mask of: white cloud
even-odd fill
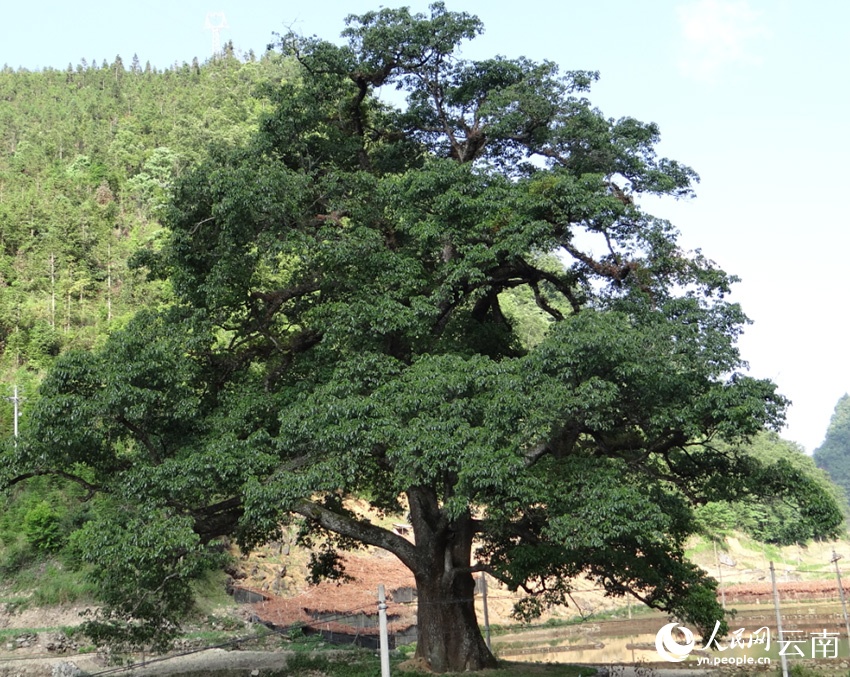
[[[731,66],[759,64],[762,60],[753,50],[753,44],[770,33],[761,21],[761,13],[752,9],[746,0],[700,0],[677,7],[677,13],[681,30],[681,53],[678,66],[684,76],[699,80],[713,81],[724,68]]]

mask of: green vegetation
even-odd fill
[[[232,57],[157,73],[121,62],[59,71],[2,73],[0,99],[9,101],[0,162],[0,269],[7,283],[0,291],[1,369],[31,391],[44,373],[17,444],[4,448],[0,482],[10,491],[9,514],[0,525],[4,571],[51,566],[81,571],[103,605],[85,627],[95,643],[163,648],[193,611],[198,588],[226,563],[225,538],[249,548],[274,536],[285,520],[302,519],[302,542],[313,546],[313,575],[341,578],[340,550],[372,545],[393,552],[416,577],[419,601],[417,657],[439,673],[497,667],[474,618],[472,572],[479,569],[529,595],[517,611],[524,619],[569,600],[569,580],[587,576],[613,597],[629,595],[705,630],[722,616],[712,580],[684,557],[686,539],[700,530],[722,529],[729,511],[756,500],[753,529],[778,542],[837,534],[844,520],[831,491],[802,459],[760,431],[781,425],[786,404],[771,382],[747,377],[735,342],[747,318],[726,299],[734,279],[700,254],[681,250],[674,227],[641,209],[641,196],[690,196],[696,175],[688,166],[657,156],[658,128],[631,118],[608,119],[586,99],[596,74],[523,59],[460,60],[456,49],[483,29],[476,18],[435,3],[428,16],[387,9],[349,18],[346,47],[288,34],[281,39],[282,54],[243,63]],[[416,536],[413,543],[391,532],[387,516],[408,516]],[[408,106],[399,111],[376,96],[384,86],[404,90]],[[368,500],[378,518],[351,512],[349,498]],[[331,658],[299,657],[305,670]]]
[[[559,664],[527,663],[508,661],[499,661],[498,667],[487,672],[488,677],[582,677],[590,677],[596,673],[595,669],[584,666],[578,666]],[[397,668],[393,674],[397,674],[401,677],[421,677],[422,672],[412,671],[407,671]],[[461,674],[459,673],[447,673],[451,674]]]
[[[93,598],[94,586],[85,580],[78,560],[72,548],[68,547],[68,537],[87,520],[90,506],[81,502],[86,493],[77,485],[60,478],[44,476],[33,478],[25,485],[16,486],[7,498],[5,509],[0,515],[0,575],[12,594],[27,593],[21,600],[24,606],[57,604]]]
[[[127,68],[119,56],[110,64],[83,63],[63,71],[50,69],[34,72],[5,68],[0,73],[0,292],[0,374],[4,383],[17,382],[32,399],[38,379],[63,349],[92,347],[103,340],[111,328],[122,325],[140,306],[156,305],[170,297],[166,284],[147,282],[127,267],[127,259],[136,248],[154,245],[161,231],[160,220],[174,180],[206,155],[211,145],[234,147],[248,140],[269,100],[263,90],[280,82],[291,69],[285,60],[270,52],[259,60],[243,62],[229,54],[205,64],[194,63],[159,71],[133,63]],[[8,404],[3,403],[3,433],[9,433]]]
[[[290,676],[303,675],[307,677],[321,673],[330,677],[372,677],[380,671],[378,660],[373,652],[352,651],[342,653],[336,652],[334,656],[330,656],[302,653],[287,657],[285,670],[275,674]],[[487,671],[488,677],[578,677],[582,675],[589,677],[596,673],[592,668],[557,664],[524,663],[499,660],[498,667]],[[405,669],[404,658],[392,658],[391,663],[392,674],[401,677],[421,677],[425,672],[409,668]],[[445,673],[449,675],[462,673]]]
[[[837,403],[822,445],[814,451],[813,458],[818,467],[826,471],[832,481],[844,490],[846,496],[850,496],[850,395],[845,394]]]
[[[277,675],[291,677],[311,677],[319,673],[331,677],[373,677],[380,672],[379,663],[373,652],[356,651],[338,654],[333,657],[300,653],[286,658],[286,669],[278,673],[270,673],[273,677]],[[593,668],[554,664],[540,664],[500,661],[498,667],[487,671],[488,677],[578,677],[582,675],[589,677],[595,673]],[[401,677],[421,677],[425,672],[412,669],[405,669],[403,659],[392,659],[391,664],[392,674]],[[462,673],[445,673],[449,675]]]
[[[816,460],[809,457],[799,445],[782,439],[776,433],[764,432],[756,436],[747,446],[747,453],[763,463],[774,464],[778,470],[784,467],[800,475],[800,484],[796,496],[776,496],[748,497],[743,500],[710,502],[698,507],[695,514],[703,532],[710,537],[719,538],[728,535],[734,530],[739,530],[764,543],[783,545],[806,542],[821,535],[818,529],[816,520],[810,519],[809,512],[819,510],[818,505],[838,504],[846,507],[846,495],[841,489],[831,482],[828,476],[815,465]],[[728,447],[721,443],[718,448],[724,449]]]
[[[270,100],[269,92],[293,71],[291,64],[274,52],[244,62],[229,52],[218,59],[159,71],[139,65],[136,59],[126,68],[119,56],[112,64],[81,64],[63,71],[0,70],[0,343],[0,395],[11,396],[13,382],[24,396],[22,421],[36,401],[41,378],[62,351],[100,346],[111,331],[126,324],[140,307],[170,304],[169,284],[150,280],[128,266],[128,257],[140,248],[156,248],[164,232],[160,222],[174,180],[208,154],[211,147],[233,147],[248,140]],[[0,515],[0,574],[18,590],[35,589],[29,603],[70,601],[91,596],[92,584],[81,581],[82,562],[70,539],[98,508],[98,500],[86,501],[88,490],[58,477],[37,477],[11,487]],[[12,402],[0,398],[0,438],[8,442],[12,431]],[[39,574],[46,570],[56,573],[46,579]]]

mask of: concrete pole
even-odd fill
[[[14,393],[13,397],[14,411],[14,436],[17,441],[18,435],[18,429],[19,407],[18,386],[14,384]]]
[[[778,640],[780,645],[780,652],[782,648],[783,635],[779,597],[776,582],[774,565],[771,560],[769,567],[771,578],[776,618],[778,636]],[[787,658],[783,652],[780,656],[783,677],[788,677],[788,671]]]
[[[380,642],[381,677],[390,677],[389,649],[388,644],[388,638],[387,607],[385,595],[385,588],[382,583],[378,588],[378,602],[379,620]]]
[[[723,586],[722,571],[722,564],[719,558],[717,549],[717,545],[716,541],[713,542],[714,548],[714,553],[717,567],[718,571],[718,587],[720,591],[721,595],[721,599],[722,607],[725,611],[726,607],[725,590]]]
[[[482,572],[481,577],[481,585],[483,609],[483,616],[485,636],[485,641],[488,649],[492,650],[488,608],[487,587],[487,577],[486,573]]]
[[[842,556],[837,554],[834,549],[833,551],[831,561],[834,563],[836,572],[837,581],[843,613],[848,639],[850,642],[850,621],[848,621],[848,615],[844,592],[839,568],[838,561]]]

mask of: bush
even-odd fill
[[[41,501],[28,510],[23,517],[23,530],[27,541],[35,550],[48,552],[57,550],[64,544],[64,539],[60,525],[62,520],[62,515],[45,501]]]

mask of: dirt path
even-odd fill
[[[83,655],[49,658],[0,659],[0,677],[51,677],[59,663],[71,664],[87,675],[105,675],[141,677],[176,675],[187,677],[222,677],[254,675],[261,675],[284,669],[290,652],[230,651],[219,649],[210,649],[190,654],[160,657],[146,663],[124,668],[105,665],[93,655]],[[64,674],[72,675],[71,671]]]

